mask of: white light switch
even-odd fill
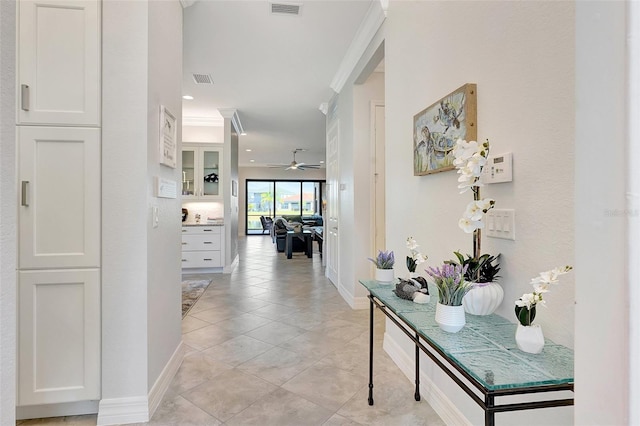
[[[159,209],[157,206],[153,206],[152,211],[152,222],[153,228],[157,228],[159,223]]]
[[[490,209],[486,215],[486,233],[487,237],[515,240],[515,210],[511,209]]]

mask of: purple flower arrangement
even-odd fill
[[[378,269],[393,269],[395,262],[394,251],[387,251],[379,250],[376,258],[367,258],[375,264]]]
[[[467,265],[449,264],[445,263],[439,268],[430,267],[426,271],[429,276],[431,276],[439,291],[439,303],[443,305],[454,306],[458,306],[462,305],[462,299],[474,284],[465,280],[463,275],[466,273]]]

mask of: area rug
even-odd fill
[[[189,311],[201,296],[210,284],[212,280],[208,279],[209,280],[182,280],[182,319],[186,316]]]

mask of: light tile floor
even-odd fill
[[[183,338],[187,351],[184,361],[157,411],[148,425],[168,426],[181,425],[296,425],[445,425],[428,403],[414,401],[412,384],[383,351],[384,315],[376,314],[375,347],[374,406],[368,406],[368,310],[352,310],[344,301],[332,283],[325,278],[319,254],[310,259],[296,252],[291,260],[276,251],[269,236],[250,236],[239,240],[240,265],[231,275],[211,274],[212,283],[183,321]],[[19,421],[17,425],[95,425],[97,416],[75,416],[62,418]]]

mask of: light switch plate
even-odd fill
[[[488,184],[510,182],[513,180],[512,153],[506,153],[498,155],[491,156],[487,159],[487,163],[483,168],[481,176],[481,182]]]
[[[485,224],[485,235],[488,237],[515,240],[515,210],[511,209],[491,209],[486,213]]]
[[[152,209],[152,224],[153,228],[157,228],[159,223],[159,209],[157,206],[153,206]]]

